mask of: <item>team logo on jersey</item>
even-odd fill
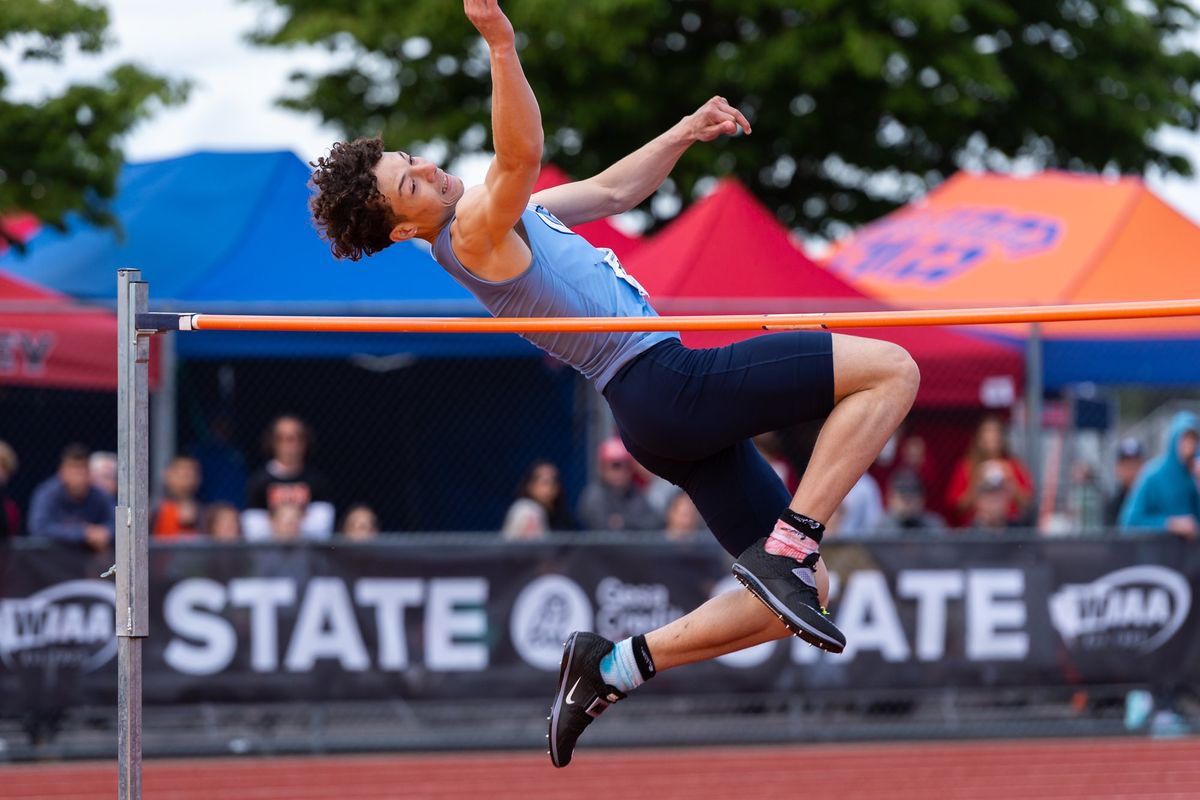
[[[561,233],[572,235],[577,235],[549,211],[541,205],[534,205],[533,210],[542,221],[550,228]]]

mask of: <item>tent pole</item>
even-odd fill
[[[1041,447],[1041,425],[1043,413],[1044,394],[1043,377],[1043,345],[1041,325],[1035,322],[1030,325],[1026,345],[1026,428],[1024,432],[1026,457],[1034,487],[1031,511],[1032,519],[1036,521],[1039,517],[1040,510],[1037,506],[1043,479],[1043,469]]]
[[[176,454],[177,374],[177,359],[176,355],[177,333],[169,332],[160,336],[157,353],[159,366],[159,386],[152,398],[153,408],[151,419],[153,426],[151,441],[150,484],[153,496],[161,495],[163,476],[167,465]]]
[[[148,634],[148,388],[149,333],[139,334],[136,317],[146,312],[148,305],[148,287],[138,270],[118,270],[118,493],[116,515],[116,609],[115,630],[118,641],[118,800],[142,800],[142,641]]]

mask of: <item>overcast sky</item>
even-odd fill
[[[12,80],[11,97],[32,98],[63,85],[67,80],[96,76],[115,63],[134,61],[159,73],[194,80],[195,87],[187,105],[163,111],[137,128],[127,140],[127,155],[133,161],[172,156],[200,149],[290,149],[307,161],[321,154],[336,137],[335,130],[321,126],[315,117],[275,108],[274,101],[288,91],[287,74],[300,67],[319,67],[337,64],[338,56],[313,48],[289,50],[252,47],[243,39],[271,9],[268,4],[249,0],[107,0],[115,43],[100,58],[73,56],[63,65],[17,64],[10,54],[0,51],[0,60]],[[1149,183],[1167,200],[1200,224],[1200,180],[1161,180],[1150,174]],[[1168,133],[1166,141],[1187,151],[1200,170],[1200,135]],[[478,181],[481,171],[478,163],[464,168],[469,183]]]

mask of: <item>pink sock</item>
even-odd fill
[[[782,520],[778,520],[765,545],[766,552],[773,555],[789,557],[796,560],[801,561],[813,553],[819,552],[819,542],[803,533],[791,525]]]

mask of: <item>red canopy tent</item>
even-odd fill
[[[657,309],[666,313],[731,313],[881,309],[887,307],[809,260],[777,221],[740,183],[724,179],[713,193],[695,204],[653,238],[643,243],[625,263],[651,295]],[[892,341],[906,348],[922,368],[923,380],[916,404],[925,407],[977,407],[996,404],[1007,405],[1020,389],[1024,363],[1020,350],[943,327],[879,329],[849,332]],[[683,335],[689,346],[706,347],[721,346],[756,334],[743,332],[702,332]]]
[[[117,323],[115,315],[110,312],[81,305],[63,295],[0,272],[0,386],[16,386],[106,391],[115,391],[117,383],[117,360],[116,355]]]
[[[596,246],[611,249],[623,261],[631,256],[644,243],[640,239],[624,233],[606,219],[603,219],[571,227],[574,231]],[[553,164],[545,164],[534,187],[534,192],[571,182],[572,178]]]

